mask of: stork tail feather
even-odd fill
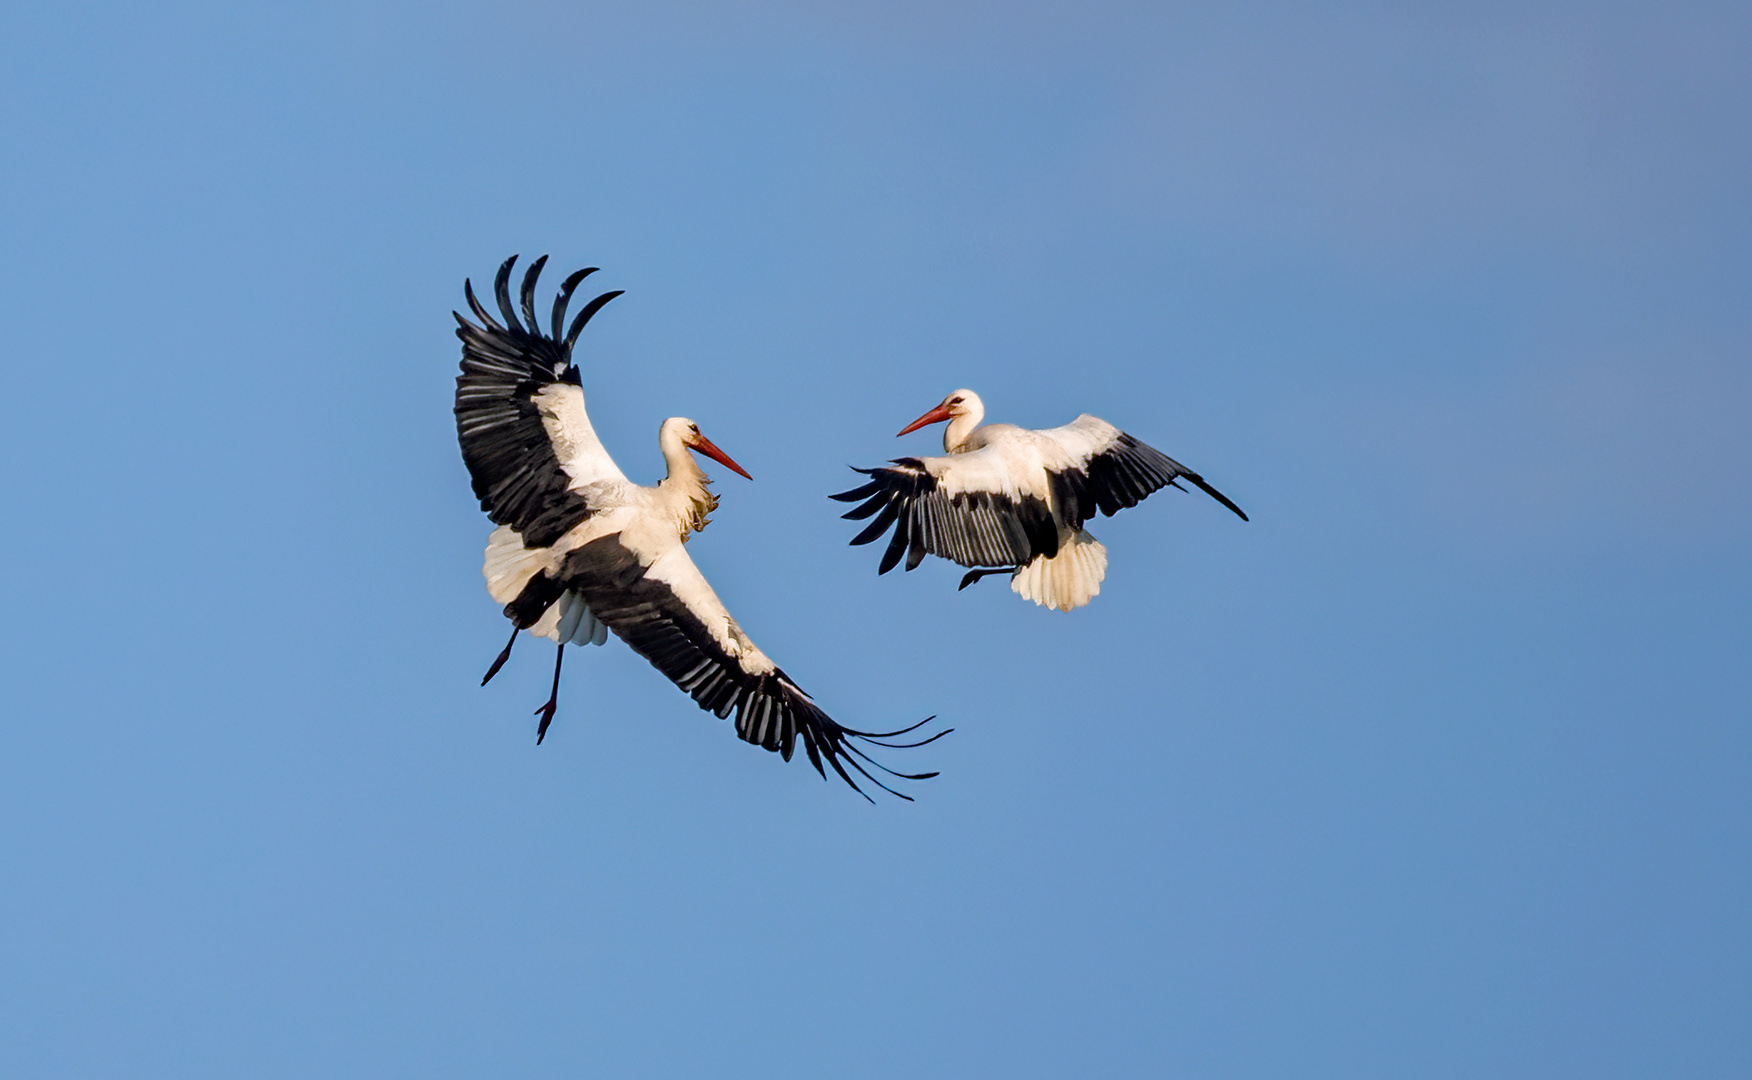
[[[1078,530],[1067,535],[1056,555],[1037,557],[1015,571],[1010,585],[1015,593],[1040,605],[1068,612],[1086,604],[1098,593],[1106,570],[1107,556],[1105,547],[1085,531]]]

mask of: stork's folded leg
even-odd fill
[[[1011,566],[1012,567],[980,568],[969,571],[962,579],[957,591],[963,590],[975,582],[987,576],[995,574],[1012,574],[1019,568]]]
[[[552,690],[549,700],[536,711],[541,717],[538,727],[537,743],[540,745],[557,709],[557,699],[564,648],[563,642],[557,651]]]
[[[517,638],[518,628],[514,625],[510,639],[505,647],[492,664],[482,679],[481,685],[485,686],[498,672],[507,661]]]

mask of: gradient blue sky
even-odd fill
[[[1741,4],[1051,5],[67,4],[0,10],[0,293],[8,322],[0,768],[0,1059],[8,1076],[662,1076],[1719,1077],[1752,1071],[1752,573],[1752,23]],[[876,806],[740,743],[619,643],[574,657],[548,743],[532,745],[552,651],[526,646],[490,688],[475,685],[504,636],[477,569],[488,525],[470,497],[449,416],[461,285],[514,252],[603,267],[602,287],[627,289],[582,339],[592,410],[605,442],[635,479],[655,478],[660,419],[688,414],[757,478],[719,477],[724,507],[691,550],[746,629],[839,719],[863,727],[941,714],[957,733],[905,760],[944,771],[910,804]],[[1071,616],[1033,609],[993,582],[957,595],[949,565],[881,578],[827,498],[861,465],[936,444],[891,433],[959,385],[981,391],[994,418],[1043,427],[1092,410],[1196,468],[1254,515],[1245,526],[1207,499],[1168,492],[1095,529],[1113,555],[1104,594]]]

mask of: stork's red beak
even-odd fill
[[[897,433],[897,437],[903,436],[929,424],[951,420],[951,414],[947,405],[940,404],[917,419]]]
[[[692,449],[705,454],[745,478],[752,480],[750,475],[724,452],[703,435],[699,435],[689,444]]]

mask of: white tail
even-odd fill
[[[555,567],[555,549],[529,549],[524,546],[520,536],[508,526],[499,526],[491,535],[486,549],[483,570],[490,596],[503,605],[513,601],[537,574]],[[525,629],[533,635],[550,638],[561,643],[604,644],[608,629],[597,620],[577,593],[568,591],[549,607],[535,623]]]
[[[508,526],[499,526],[490,536],[485,552],[483,571],[490,595],[501,604],[509,603],[517,597],[536,574],[552,567],[552,549],[529,549],[524,546],[520,536]]]
[[[1085,531],[1077,530],[1062,536],[1059,552],[1053,557],[1038,556],[1014,572],[1011,581],[1011,589],[1019,595],[1040,605],[1066,611],[1082,606],[1099,593],[1107,563],[1106,548]]]
[[[607,636],[607,627],[598,620],[575,591],[566,591],[527,631],[532,634],[552,639],[562,644],[605,644]]]

